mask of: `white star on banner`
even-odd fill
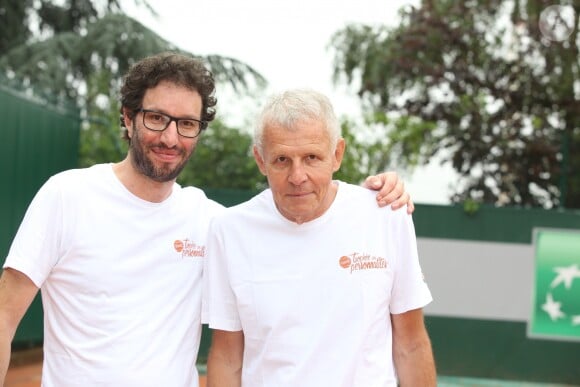
[[[572,316],[572,325],[580,325],[580,315],[575,315],[577,316]]]
[[[559,309],[561,308],[561,304],[560,302],[556,302],[554,301],[551,293],[548,293],[546,297],[546,303],[542,305],[542,309],[549,315],[552,321],[554,321],[558,319],[558,318],[562,318],[566,315]]]
[[[553,270],[558,273],[558,274],[551,284],[551,288],[554,288],[563,282],[567,290],[571,287],[572,281],[576,278],[580,278],[580,271],[577,264],[573,264],[568,267],[555,267]]]

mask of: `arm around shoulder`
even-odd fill
[[[430,341],[424,322],[422,309],[415,309],[404,313],[391,315],[393,331],[393,355],[395,366],[399,381],[400,387],[413,386],[436,387],[436,375],[435,364]]]
[[[244,347],[244,338],[243,331],[233,331],[213,330],[211,347],[209,352],[207,368],[207,382],[208,387],[241,387],[241,378]]]
[[[31,279],[24,274],[14,269],[6,268],[0,277],[0,384],[3,385],[10,360],[11,348],[11,344],[18,326],[22,318],[29,307],[38,291],[38,289]]]

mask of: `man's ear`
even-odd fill
[[[123,120],[124,124],[127,129],[127,134],[130,139],[132,137],[133,127],[133,121],[134,115],[132,119],[131,116],[130,112],[127,108],[123,107],[122,112],[123,110]]]
[[[259,169],[261,173],[265,176],[266,176],[265,162],[260,154],[256,145],[254,145],[253,148],[253,152],[254,158]]]
[[[336,172],[340,168],[343,158],[345,150],[346,144],[344,138],[339,138],[337,142],[337,143],[334,154],[333,167],[333,171]]]

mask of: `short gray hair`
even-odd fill
[[[323,123],[329,134],[332,147],[335,147],[341,135],[341,128],[329,98],[319,92],[309,89],[292,89],[272,96],[267,101],[258,117],[253,138],[254,144],[257,148],[259,153],[263,155],[263,134],[265,127],[273,125],[282,127],[289,130],[295,130],[297,124],[311,120]]]

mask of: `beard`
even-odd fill
[[[179,153],[183,158],[182,162],[172,168],[166,165],[156,166],[146,153],[146,149],[139,134],[140,130],[134,125],[134,134],[130,142],[129,148],[130,152],[130,157],[132,164],[137,171],[157,182],[166,182],[175,180],[184,168],[193,153],[194,148],[187,154],[185,149],[179,149]],[[169,149],[162,144],[149,145],[147,149],[154,148],[160,148]]]

